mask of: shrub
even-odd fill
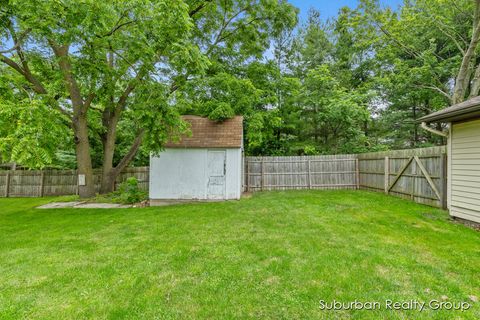
[[[134,177],[128,177],[125,181],[121,183],[117,191],[112,193],[112,200],[117,201],[122,203],[131,204],[135,203],[140,202],[146,199],[147,193],[139,189],[138,180]]]
[[[315,146],[308,145],[304,147],[304,154],[307,155],[317,155],[319,153],[316,148]]]

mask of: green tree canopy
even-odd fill
[[[102,179],[102,192],[111,191],[116,177],[123,168],[131,162],[142,145],[149,151],[158,152],[166,140],[187,130],[179,117],[178,94],[188,82],[211,83],[230,79],[228,73],[232,66],[254,57],[259,57],[269,44],[269,36],[296,22],[296,10],[286,2],[274,0],[250,1],[196,1],[148,1],[138,0],[116,1],[71,1],[3,0],[0,30],[2,52],[0,60],[8,69],[0,76],[2,86],[18,97],[9,104],[5,103],[4,108],[14,110],[19,99],[32,99],[44,115],[42,126],[60,125],[72,133],[79,173],[86,175],[86,186],[80,186],[81,196],[90,196],[94,194],[92,170],[95,156],[101,155]],[[3,150],[13,150],[22,143],[36,141],[33,129],[29,132],[18,126],[11,128]],[[13,160],[37,159],[37,167],[50,163],[54,148],[43,147],[42,154],[29,156],[14,152],[8,153]],[[225,102],[221,104],[226,110],[216,109],[218,118],[232,115]],[[129,141],[128,145],[117,149],[120,135],[123,141]],[[234,95],[227,93],[217,99],[232,99]],[[227,66],[225,77],[221,76],[223,66]],[[24,148],[22,152],[27,153],[33,148]],[[212,80],[203,76],[213,74]]]

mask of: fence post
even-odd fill
[[[448,200],[447,202],[448,196],[448,190],[447,177],[448,173],[447,170],[448,166],[448,161],[447,154],[443,153],[440,156],[440,176],[441,196],[442,196],[441,203],[442,209],[446,210],[448,207]]]
[[[307,170],[308,176],[307,175],[308,182],[307,180],[308,185],[308,189],[311,189],[311,162],[312,161],[308,160],[308,172]]]
[[[412,182],[411,193],[411,200],[414,201],[415,199],[415,193],[416,173],[416,165],[418,165],[414,162],[412,162],[412,174],[411,178]]]
[[[358,156],[355,160],[355,166],[356,188],[357,190],[360,189],[360,178],[359,165],[359,161]]]
[[[5,197],[9,197],[9,193],[10,179],[10,172],[7,172],[6,177],[5,195]]]
[[[245,158],[245,166],[246,164],[245,173],[246,191],[249,192],[250,190],[249,178],[250,176],[250,167],[248,159]]]
[[[75,170],[75,175],[77,183],[76,184],[76,194],[78,197],[79,193],[79,187],[80,189],[79,183],[78,170],[79,169]]]
[[[387,195],[389,192],[389,185],[390,163],[389,158],[387,155],[385,158],[384,176],[384,190]]]
[[[264,160],[262,157],[261,164],[261,191],[265,190],[264,189]]]
[[[41,176],[40,193],[40,197],[43,197],[44,195],[44,190],[45,174],[43,170],[41,172]]]

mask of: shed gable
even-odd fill
[[[168,142],[164,147],[171,148],[241,148],[243,143],[243,117],[239,116],[220,122],[216,122],[204,117],[187,115],[182,117],[182,119],[190,124],[191,135],[184,135],[179,142]]]

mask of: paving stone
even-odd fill
[[[96,208],[101,209],[120,208],[130,208],[131,206],[132,205],[127,205],[111,203],[80,203],[82,204],[75,205],[74,208]]]
[[[71,208],[77,205],[79,205],[83,203],[83,201],[72,201],[70,202],[54,202],[39,206],[39,207],[36,208],[43,209],[62,208]]]
[[[82,201],[73,201],[71,202],[55,202],[49,203],[38,207],[36,208],[43,209],[68,208],[96,208],[100,209],[121,208],[130,208],[131,206],[132,205],[127,205],[112,203],[90,203]]]

